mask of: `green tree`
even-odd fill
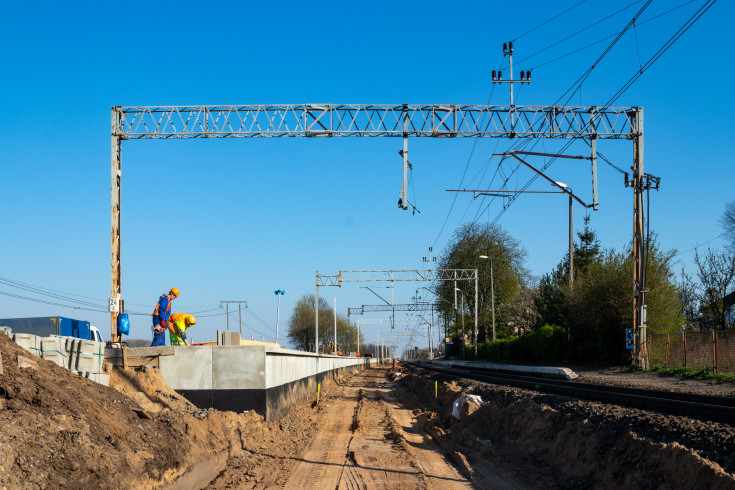
[[[289,318],[287,336],[290,342],[295,349],[310,352],[314,352],[315,342],[315,296],[311,294],[305,294],[298,300],[293,309]],[[325,344],[333,340],[333,312],[325,298],[319,298],[319,327],[320,351],[322,351]]]
[[[568,326],[570,313],[568,302],[569,258],[566,253],[553,272],[543,275],[534,296],[534,302],[538,312],[536,327],[547,325]],[[588,215],[584,220],[584,230],[576,233],[578,240],[573,243],[574,273],[575,278],[582,276],[590,265],[598,263],[602,255],[601,246],[595,231],[588,226],[590,219]]]
[[[591,263],[575,280],[574,287],[567,290],[570,316],[571,353],[573,360],[587,362],[618,363],[627,361],[629,354],[624,347],[624,331],[632,326],[633,310],[633,292],[630,286],[633,275],[633,260],[630,250],[619,252],[611,250],[603,252],[599,261]],[[680,296],[672,271],[673,251],[663,252],[652,240],[647,259],[646,276],[648,293],[646,297],[647,303],[647,322],[649,334],[678,332],[682,325]]]
[[[439,259],[439,269],[478,269],[478,310],[479,342],[491,338],[491,298],[490,261],[479,257],[485,255],[492,258],[496,316],[496,329],[498,337],[506,337],[512,335],[508,327],[509,309],[518,296],[528,274],[524,266],[527,254],[518,241],[497,225],[470,223],[458,227]],[[455,294],[453,281],[441,281],[433,287],[439,299],[439,309],[449,317],[456,319],[454,325],[450,327],[456,337],[461,321],[453,309]],[[457,281],[456,286],[463,292],[464,302],[460,305],[462,294],[457,294],[457,308],[464,308],[467,338],[474,329],[475,285],[472,281]]]

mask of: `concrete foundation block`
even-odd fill
[[[92,372],[94,368],[94,354],[81,352],[76,355],[76,370],[81,371]]]
[[[44,337],[40,338],[40,348],[43,353],[48,352],[52,352],[61,353],[66,356],[65,342],[62,337],[54,336]]]
[[[84,377],[96,383],[101,384],[105,386],[109,386],[110,380],[110,375],[102,373],[96,373],[86,372]]]
[[[40,347],[39,337],[35,335],[31,334],[15,333],[13,337],[14,342],[24,349],[38,356],[41,352]]]
[[[98,350],[98,343],[90,340],[86,340],[80,339],[78,341],[78,351],[82,353],[96,353]]]
[[[66,338],[67,363],[67,369],[72,370],[76,370],[77,354],[77,341],[80,339],[70,338]]]
[[[53,362],[61,367],[66,368],[66,359],[64,355],[60,353],[56,352],[52,353],[53,352],[42,352],[42,358],[49,361]]]

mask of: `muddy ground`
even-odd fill
[[[511,388],[455,379],[404,366],[397,377],[387,369],[367,369],[326,385],[318,406],[312,398],[294,406],[282,420],[267,425],[259,414],[199,410],[164,384],[155,369],[149,372],[117,369],[111,371],[111,387],[100,386],[25,352],[0,334],[0,488],[498,488],[735,488],[735,430],[730,426],[557,397]],[[459,421],[450,415],[452,402],[463,392],[481,395],[483,406],[468,404]],[[597,382],[611,375],[609,382],[637,383],[636,373],[590,372],[581,377]]]

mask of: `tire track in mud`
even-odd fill
[[[385,379],[385,369],[371,369],[351,378],[350,384],[334,388],[333,394],[322,402],[327,411],[324,415],[325,425],[304,453],[286,483],[285,488],[330,488],[356,490],[372,488],[389,489],[472,488],[470,481],[442,456],[440,447],[423,434],[422,429],[411,411],[400,407],[390,392],[390,385]]]

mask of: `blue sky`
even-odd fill
[[[64,4],[43,2],[6,5],[0,21],[1,58],[4,76],[0,80],[0,155],[1,207],[0,277],[85,297],[90,303],[104,305],[110,293],[110,106],[119,105],[343,103],[508,104],[507,86],[493,88],[489,73],[503,62],[502,43],[515,38],[515,69],[533,69],[533,83],[516,94],[518,105],[552,104],[610,44],[610,39],[549,64],[538,66],[619,31],[645,2],[588,0],[547,24],[531,30],[579,1],[555,2],[390,2],[252,3],[130,2],[112,7],[102,2]],[[132,337],[149,338],[149,314],[159,295],[174,285],[182,291],[174,311],[201,311],[217,308],[221,300],[247,300],[252,312],[244,315],[246,335],[273,337],[276,323],[276,288],[287,291],[281,302],[281,332],[297,298],[314,292],[314,272],[420,268],[431,244],[437,255],[462,221],[494,221],[503,208],[496,202],[482,212],[469,193],[456,196],[444,189],[488,187],[499,162],[489,156],[510,146],[511,140],[409,139],[412,180],[409,196],[422,213],[400,212],[396,206],[402,175],[398,138],[284,139],[123,142],[122,289],[128,311],[146,313],[132,316]],[[733,108],[730,27],[735,11],[732,2],[718,1],[615,105],[645,107],[645,171],[662,178],[660,191],[651,194],[651,225],[664,248],[681,250],[676,268],[691,267],[695,245],[720,247],[718,219],[727,201],[734,199],[735,167],[727,147],[734,134],[728,118]],[[642,22],[685,2],[653,0],[635,30],[627,33],[591,74],[569,104],[602,105],[663,43],[705,2],[697,0],[647,23]],[[526,195],[509,207],[497,221],[529,251],[527,266],[536,276],[552,270],[565,252],[567,241],[567,200],[560,196]],[[631,240],[633,196],[617,171],[600,161],[600,210],[592,214],[591,223],[605,247],[621,248]],[[61,315],[90,320],[109,333],[109,314],[51,305],[0,295],[0,318]],[[577,161],[559,161],[547,172],[589,201],[591,197],[589,168]],[[370,292],[354,285],[320,291],[340,309],[379,302]],[[226,320],[218,311],[205,311],[191,335],[195,341],[213,339]],[[621,169],[632,165],[631,142],[601,142],[598,149]],[[410,302],[419,283],[397,283],[395,302]],[[0,292],[70,304],[0,283]],[[528,59],[520,60],[623,8],[629,8]],[[536,150],[557,152],[562,142],[540,142]],[[511,182],[522,186],[532,174],[518,171]],[[575,228],[581,229],[585,211],[576,207]],[[368,341],[385,328],[365,327]],[[568,153],[587,154],[579,142]],[[532,189],[547,190],[539,180]]]

